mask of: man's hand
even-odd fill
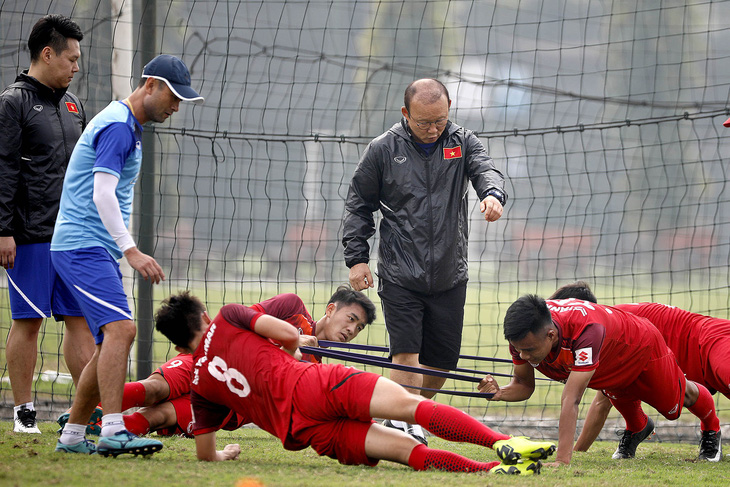
[[[480,210],[484,215],[485,220],[491,222],[498,220],[502,216],[503,212],[503,207],[500,203],[495,197],[490,195],[480,202]]]
[[[222,451],[217,451],[217,460],[222,461],[229,460],[233,460],[237,459],[241,451],[240,444],[227,444]]]
[[[368,288],[373,288],[374,286],[373,278],[370,270],[368,264],[364,263],[359,263],[350,268],[349,279],[350,284],[354,290],[359,291]]]
[[[300,335],[299,340],[300,347],[301,346],[318,347],[318,340],[315,336],[309,335]]]
[[[16,245],[13,236],[7,236],[5,237],[0,237],[0,266],[6,269],[12,269],[14,266],[14,262],[16,254]]]
[[[490,398],[486,400],[497,401],[501,399],[502,391],[493,376],[488,375],[483,379],[481,380],[478,386],[479,392],[484,393],[490,393],[495,394]]]
[[[124,255],[131,267],[140,273],[145,280],[150,280],[152,283],[157,284],[166,278],[162,269],[153,257],[147,255],[139,251],[137,247],[131,247],[124,252]]]

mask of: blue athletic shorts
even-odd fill
[[[100,328],[111,322],[125,320],[133,320],[122,281],[122,275],[117,261],[102,247],[87,248],[65,251],[51,251],[51,258],[54,266],[59,275],[67,285],[80,307],[97,344],[103,342],[103,333]]]
[[[50,248],[50,243],[21,244],[16,247],[16,254],[13,268],[7,271],[11,315],[13,319],[46,318],[53,315],[57,321],[61,321],[63,316],[82,316],[82,312],[68,288],[60,278],[51,263]]]

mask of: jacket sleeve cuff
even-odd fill
[[[362,263],[366,263],[366,265],[369,261],[369,259],[365,258],[355,258],[357,259],[348,260],[345,262],[347,267],[351,268],[358,264]]]

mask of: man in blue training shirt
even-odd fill
[[[137,88],[127,99],[113,102],[92,119],[73,151],[64,183],[59,212],[51,245],[52,262],[61,278],[71,290],[85,317],[97,344],[95,353],[82,374],[69,418],[56,447],[56,451],[117,456],[122,453],[151,454],[163,447],[159,441],[139,438],[125,430],[121,408],[129,351],[137,332],[123,286],[118,260],[124,256],[132,268],[154,283],[164,280],[164,273],[154,258],[139,251],[128,230],[134,187],[142,161],[141,137],[143,124],[149,122],[161,123],[178,110],[180,101],[202,102],[203,98],[192,88],[190,74],[184,63],[172,55],[159,55],[146,65]],[[102,429],[98,446],[85,439],[86,424],[100,399],[103,408]]]

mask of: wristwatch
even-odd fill
[[[492,196],[496,198],[500,203],[503,207],[505,205],[507,198],[506,194],[502,191],[501,190],[496,188],[493,188],[489,190],[488,189],[487,196]]]

